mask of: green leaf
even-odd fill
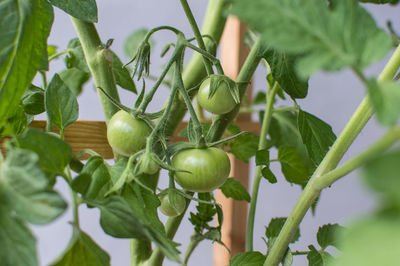
[[[73,236],[68,246],[62,255],[56,261],[51,264],[53,266],[70,266],[74,265],[97,266],[110,266],[110,259],[109,255],[96,244],[88,235],[81,231],[76,231]]]
[[[85,72],[90,73],[90,71],[87,65],[83,50],[80,42],[78,38],[75,38],[70,40],[67,46],[68,55],[64,58],[65,63],[67,67],[67,68],[71,68],[75,67]]]
[[[145,227],[145,231],[147,238],[155,244],[168,259],[175,261],[179,261],[178,251],[176,248],[177,244],[175,243],[167,237],[164,227],[158,216],[158,208],[160,204],[159,198],[153,193],[141,187],[137,184],[133,184],[132,186],[126,187],[122,194],[124,198],[137,216],[141,224]],[[148,186],[156,187],[156,184],[152,184],[150,179],[154,179],[157,175],[143,175],[139,177],[140,181]]]
[[[248,251],[250,252],[241,253],[234,256],[230,261],[230,262],[229,266],[258,266],[263,265],[264,262],[266,258],[266,256],[261,253],[257,251]]]
[[[207,204],[201,202],[200,201],[196,207],[197,211],[196,215],[192,212],[191,211],[189,221],[195,226],[195,230],[201,234],[204,229],[208,229],[211,227],[207,224],[211,221],[213,221],[213,218],[217,211],[216,207],[212,204]],[[208,201],[211,203],[212,195],[209,193],[199,193],[198,195],[200,200]]]
[[[147,29],[143,28],[141,28],[131,33],[126,39],[124,43],[124,49],[125,55],[129,58],[133,58],[136,54],[139,47],[141,43],[144,39],[148,31]],[[154,44],[153,40],[151,38],[150,40],[150,45],[153,46]]]
[[[257,166],[262,165],[268,165],[269,163],[269,151],[268,149],[264,149],[262,150],[258,150],[256,153],[255,161]]]
[[[224,195],[228,198],[232,198],[235,200],[246,200],[244,201],[250,202],[250,196],[245,187],[238,181],[233,178],[228,178],[225,182],[220,188]]]
[[[315,116],[309,113],[299,110],[298,117],[298,126],[302,139],[313,162],[317,165],[321,162],[330,147],[336,139],[336,137],[332,130],[331,126],[327,124]]]
[[[245,162],[248,163],[250,158],[255,155],[258,149],[258,147],[259,137],[254,134],[250,133],[248,134],[244,134],[239,136],[233,140],[233,141],[230,145],[230,149],[228,152],[233,154],[236,158]]]
[[[400,175],[399,177],[400,169],[400,150],[395,150],[380,156],[373,160],[368,162],[364,168],[364,179],[368,185],[370,187],[377,192],[378,192],[381,198],[386,201],[400,206],[400,194],[398,189],[400,186]]]
[[[137,94],[136,86],[135,85],[132,79],[128,70],[124,67],[122,63],[118,57],[114,52],[113,54],[112,65],[112,69],[115,79],[116,83],[121,87],[136,94]]]
[[[310,251],[307,255],[307,257],[309,264],[307,265],[312,266],[323,266],[325,265],[323,259],[321,255],[315,248],[313,245],[310,245],[309,247]]]
[[[36,115],[44,112],[45,111],[44,98],[44,90],[31,84],[30,86],[25,92],[22,97],[22,102],[24,110],[27,114],[34,115]]]
[[[130,207],[128,203],[122,197],[118,196],[111,196],[106,199],[100,203],[95,205],[100,209],[101,213],[100,222],[104,232],[112,236],[119,238],[133,238],[146,239],[145,229],[143,225],[138,220],[137,216]]]
[[[30,128],[22,135],[15,138],[17,145],[21,148],[30,150],[35,152],[39,157],[39,165],[41,169],[47,172],[55,173],[60,174],[64,174],[64,169],[71,160],[72,156],[72,150],[70,146],[65,142],[59,138],[53,135],[35,129]]]
[[[284,91],[293,98],[306,98],[308,91],[308,81],[303,79],[299,77],[295,71],[295,65],[297,57],[295,56],[279,52],[273,49],[264,49],[263,56],[267,61],[271,69],[272,75],[275,81],[277,81]]]
[[[317,240],[322,249],[324,249],[329,246],[333,246],[337,247],[337,242],[336,244],[337,238],[337,234],[340,233],[340,230],[344,230],[344,228],[338,224],[327,224],[320,227],[317,233]]]
[[[259,0],[241,1],[235,0],[231,12],[248,23],[253,28],[260,32],[262,39],[266,45],[280,52],[299,55],[296,68],[301,77],[306,77],[320,69],[332,71],[350,66],[361,69],[382,58],[391,49],[391,37],[382,30],[378,28],[374,20],[366,10],[358,4],[358,0],[343,0],[335,1],[333,7],[329,7],[327,1],[313,0]]]
[[[0,260],[2,266],[37,266],[38,264],[36,247],[36,241],[34,237],[22,220],[16,217],[5,209],[0,207],[0,246],[2,247],[0,250]]]
[[[400,113],[400,84],[393,81],[389,81],[381,83],[377,83],[374,79],[368,80],[368,85],[371,101],[376,112],[378,120],[382,125],[387,126],[391,126],[395,124],[398,120]]]
[[[359,0],[359,2],[366,3],[383,4],[390,4],[394,5],[399,3],[399,0]]]
[[[287,218],[285,217],[280,217],[278,218],[272,218],[269,224],[266,229],[266,233],[265,234],[268,239],[268,247],[270,248],[275,240],[278,236]],[[299,239],[300,235],[300,231],[301,230],[297,229],[290,243],[294,243],[295,242]]]
[[[266,104],[266,93],[261,91],[258,91],[256,95],[253,100],[253,104],[255,105],[264,104],[262,105]]]
[[[270,167],[264,167],[261,172],[263,177],[267,179],[271,184],[277,183],[277,179],[276,177],[269,168]]]
[[[75,96],[78,96],[82,91],[84,85],[90,78],[90,74],[79,69],[75,67],[71,67],[73,68],[66,69],[60,72],[59,71],[59,75],[62,80],[69,89],[73,92]]]
[[[282,146],[278,151],[278,159],[281,164],[281,169],[287,181],[291,183],[298,184],[303,186],[307,183],[311,173],[304,163],[303,159],[297,152],[295,148]]]
[[[344,265],[359,266],[393,265],[399,264],[400,236],[399,219],[369,218],[358,222],[347,228],[339,239],[339,245],[342,251],[338,257],[329,264],[331,266],[340,266]]]
[[[100,222],[103,229],[109,235],[120,238],[130,238],[147,239],[153,241],[170,260],[179,261],[178,252],[174,244],[165,234],[162,226],[162,232],[159,227],[163,225],[160,221],[155,224],[153,219],[148,219],[149,217],[153,217],[153,215],[147,216],[146,213],[149,209],[151,205],[142,203],[129,192],[130,196],[128,200],[126,200],[119,196],[111,196],[103,201],[94,203],[88,202],[100,208],[101,212]],[[154,206],[150,210],[150,212],[154,214]],[[158,198],[155,195],[156,202],[159,206]],[[133,206],[136,209],[132,209]]]
[[[12,114],[19,103],[24,91],[28,88],[36,73],[40,69],[48,69],[47,48],[47,40],[53,20],[53,11],[51,6],[47,1],[39,0],[3,0],[0,6],[0,15],[3,19],[0,25],[0,127],[2,127],[8,117]]]
[[[81,194],[84,199],[91,200],[100,200],[104,199],[106,193],[109,189],[111,185],[111,176],[109,171],[109,167],[102,157],[98,156],[92,156],[87,162],[83,168],[81,172],[77,177],[73,179],[72,184],[71,183],[73,189]]]
[[[21,105],[17,106],[6,120],[6,124],[2,127],[0,129],[0,137],[5,136],[14,136],[20,134],[25,130],[29,123],[29,116],[27,116],[25,112],[23,107]]]
[[[74,122],[78,119],[79,112],[79,108],[78,103],[76,97],[70,89],[66,85],[59,76],[58,74],[55,74],[48,86],[45,96],[45,102],[47,114],[51,122],[56,125],[59,129],[63,129]]]
[[[57,48],[59,48],[55,45],[47,45],[47,50],[48,56],[49,58],[56,54],[57,52]]]
[[[307,151],[306,147],[303,142],[297,125],[297,120],[295,115],[291,112],[277,112],[272,115],[270,130],[269,129],[269,134],[273,143],[276,148],[279,148],[283,146],[288,146],[295,147],[297,151],[302,157],[305,162],[309,168],[313,165]]]
[[[38,156],[33,152],[16,148],[9,151],[6,159],[0,170],[0,184],[3,188],[2,189],[6,194],[13,208],[19,216],[31,223],[36,224],[46,224],[54,220],[64,212],[67,206],[63,199],[56,192],[52,190],[44,173],[38,166]]]
[[[61,0],[49,0],[49,1],[52,5],[56,6],[64,11],[70,15],[76,18],[83,20],[87,22],[97,22],[98,19],[97,14],[97,8],[96,1],[94,0],[67,0],[69,1]]]

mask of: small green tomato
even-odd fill
[[[174,191],[170,191],[167,193],[165,193],[160,196],[160,199],[161,203],[160,208],[161,212],[167,216],[171,217],[175,217],[180,215],[181,214],[182,214],[185,209],[186,205],[186,201],[184,197],[178,193]]]
[[[125,156],[129,156],[137,152],[145,147],[146,143],[146,139],[151,132],[151,128],[146,122],[139,118],[135,118],[126,111],[120,110],[112,116],[107,126],[107,138],[110,145],[116,152],[120,154]]]
[[[177,169],[189,171],[191,173],[183,172],[175,172],[175,181],[184,189],[195,192],[210,192],[222,185],[228,177],[230,172],[230,160],[226,153],[221,149],[213,147],[207,148],[197,148],[181,150],[172,158],[172,166]]]
[[[233,82],[227,77],[220,75],[211,75],[203,81],[200,87],[197,95],[197,99],[200,106],[211,113],[219,115],[227,113],[231,111],[236,105],[235,101],[231,94],[228,84]],[[215,94],[211,97],[209,97],[210,93],[210,87],[212,78],[214,83],[219,87],[216,89]]]
[[[153,158],[153,156],[157,156],[155,154],[146,152],[146,153],[142,155],[139,161],[139,171],[141,171],[143,173],[150,175],[152,175],[158,172],[160,168],[156,161]]]

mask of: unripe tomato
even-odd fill
[[[146,122],[139,118],[135,118],[131,115],[125,111],[121,110],[112,116],[107,126],[107,138],[110,145],[116,152],[120,154],[125,156],[129,156],[144,148],[146,144],[146,139],[151,132],[150,126],[146,124]]]
[[[228,156],[223,150],[213,147],[200,149],[195,148],[180,151],[172,158],[172,164],[174,168],[188,171],[192,173],[180,172],[175,173],[176,182],[184,189],[195,192],[210,192],[222,185],[228,177],[230,172],[230,161]]]
[[[235,101],[231,94],[228,83],[232,81],[228,77],[224,76],[211,75],[201,83],[197,96],[197,99],[200,106],[211,113],[219,115],[227,113],[231,111],[236,105]],[[211,79],[214,79],[214,83],[219,85],[214,95],[210,99],[209,97],[210,91]],[[226,79],[226,82],[222,81]]]
[[[142,155],[139,161],[139,171],[149,175],[152,175],[156,173],[160,170],[160,168],[156,161],[151,157],[156,156],[155,154],[149,153],[146,152],[146,153]]]
[[[170,192],[161,195],[160,198],[161,203],[160,208],[161,212],[167,216],[172,217],[178,216],[184,212],[186,205],[186,201],[184,197],[178,193],[173,191],[168,191]],[[170,197],[174,198],[173,199],[173,204],[170,200]]]

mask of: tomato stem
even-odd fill
[[[260,182],[262,178],[262,166],[257,166],[255,172],[252,190],[252,195],[250,205],[248,220],[247,232],[246,239],[246,251],[253,251],[253,236],[256,208],[257,201]],[[278,84],[279,83],[275,82],[272,88],[266,92],[266,103],[267,103],[261,129],[259,142],[258,146],[258,150],[262,150],[266,148],[266,142],[272,116],[273,112],[273,107],[274,99],[278,90]]]
[[[101,50],[106,50],[112,52],[107,49],[103,49],[103,45],[96,29],[93,23],[89,23],[73,17],[70,17],[73,24],[78,35],[84,54],[87,63],[94,80],[96,88],[100,87],[110,95],[114,100],[120,101],[116,86],[116,85],[112,70],[112,66],[110,62],[106,57],[108,55]],[[107,122],[111,119],[112,115],[119,110],[102,92],[98,90],[98,94],[102,105],[105,116]]]
[[[191,237],[190,243],[188,245],[185,253],[184,258],[182,265],[185,266],[186,266],[191,255],[200,242],[204,239],[203,238],[200,234],[199,235],[196,231]]]
[[[176,62],[179,57],[176,48],[173,55],[170,59],[167,64],[164,68],[161,74],[152,88],[145,96],[142,102],[139,106],[139,112],[144,113],[148,105],[151,101],[154,95],[164,79],[173,64]]]
[[[366,150],[350,159],[350,160],[335,169],[330,171],[323,175],[315,181],[315,187],[321,190],[332,185],[336,181],[347,174],[363,165],[369,160],[377,156],[389,148],[400,139],[400,127],[395,127],[390,129],[389,129],[387,133],[372,145],[367,148]]]
[[[182,6],[186,16],[190,24],[196,39],[197,43],[201,50],[206,51],[207,51],[203,38],[201,34],[198,26],[192,12],[188,3],[186,0],[180,0]],[[203,62],[206,69],[207,75],[213,74],[213,71],[212,66],[206,57],[206,56],[203,55]]]
[[[204,39],[205,44],[207,48],[219,42],[225,25],[226,19],[224,12],[227,8],[229,4],[227,1],[221,0],[209,0],[208,6],[206,12],[203,22],[202,31],[203,35],[210,35],[214,41],[212,42],[210,38]],[[186,88],[192,88],[198,85],[206,75],[205,67],[202,63],[203,57],[199,53],[194,53],[191,59],[185,67],[184,69],[182,78]],[[171,111],[174,115],[169,118],[165,132],[167,136],[172,136],[179,124],[182,120],[186,112],[185,104],[180,97],[176,97]]]
[[[202,140],[203,142],[204,140],[203,133],[203,129],[201,124],[198,119],[190,98],[186,89],[185,89],[183,81],[181,75],[181,67],[182,67],[179,61],[177,61],[176,66],[175,76],[176,86],[177,86],[189,112],[190,116],[191,119],[194,125],[194,129],[196,136],[197,144],[201,146],[203,146]]]
[[[364,127],[371,117],[373,113],[372,107],[368,96],[366,96],[360,104],[318,167],[313,174],[296,203],[286,221],[281,231],[268,254],[263,266],[274,266],[279,264],[287,249],[289,243],[306,213],[319,195],[321,191],[321,186],[317,180],[336,167],[349,147]],[[397,71],[400,65],[400,47],[399,45],[379,76],[377,81],[382,82],[391,80]]]

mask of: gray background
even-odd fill
[[[143,27],[150,28],[162,25],[172,25],[182,30],[188,36],[192,36],[191,31],[178,1],[159,1],[155,0],[139,1],[116,0],[110,1],[98,0],[99,21],[96,25],[103,41],[114,37],[113,48],[123,61],[127,62],[122,49],[125,38],[134,30]],[[362,185],[357,173],[353,173],[338,182],[322,193],[315,218],[309,212],[301,224],[301,240],[291,246],[293,250],[305,250],[309,244],[316,244],[316,232],[322,224],[337,222],[344,224],[372,209],[374,204],[373,197]],[[317,73],[310,81],[309,95],[306,100],[300,100],[299,103],[303,109],[318,116],[332,126],[335,133],[338,134],[365,95],[365,90],[355,76],[349,70],[336,73]],[[285,182],[280,173],[279,165],[273,165],[273,170],[278,176],[278,184],[272,185],[264,181],[261,185],[255,227],[255,249],[265,253],[266,246],[262,238],[269,220],[274,217],[287,216],[301,192],[299,186],[292,186]],[[63,251],[67,244],[71,235],[72,229],[68,223],[73,217],[69,208],[64,215],[50,225],[42,227],[36,226],[32,228],[38,239],[40,265],[47,265]],[[99,225],[99,211],[80,206],[81,226],[98,244],[110,254],[112,266],[122,266],[129,265],[129,241],[112,238],[103,233]],[[49,42],[58,46],[60,51],[64,49],[70,39],[76,36],[75,32],[67,15],[56,8],[55,21]],[[92,84],[88,84],[79,99],[80,109],[80,120],[104,120],[100,105]],[[343,162],[361,151],[384,133],[373,119],[367,126],[345,156]],[[399,29],[398,7],[366,5],[382,27],[388,19],[392,19],[394,27]],[[212,244],[208,241],[203,241],[196,250],[189,261],[189,265],[212,265]],[[174,40],[169,33],[156,34],[156,46],[152,56],[151,73],[156,74],[160,73],[160,66],[166,61],[157,57],[164,44]],[[180,248],[183,253],[193,229],[186,218],[175,240],[183,244]],[[190,4],[197,20],[200,24],[208,1],[191,0]],[[254,90],[265,90],[265,69],[259,68],[256,73],[254,83]],[[167,97],[167,89],[162,89],[151,104],[150,109],[157,111]],[[386,58],[368,69],[368,74],[377,76],[388,58]],[[55,187],[69,200],[68,188],[61,178]],[[121,91],[124,105],[132,105],[135,95]],[[51,74],[63,68],[62,59],[51,64]],[[305,256],[295,256],[294,265],[308,265]],[[164,172],[161,178],[161,185],[165,187],[167,183],[167,176]],[[177,265],[167,261],[164,265]],[[255,173],[252,167],[250,177]],[[166,220],[161,213],[161,219]],[[189,207],[193,210],[193,204]]]

